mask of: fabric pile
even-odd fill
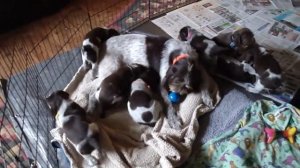
[[[220,100],[219,91],[217,85],[213,79],[207,74],[206,80],[200,93],[189,94],[181,104],[179,113],[184,127],[180,130],[171,129],[163,113],[154,127],[151,127],[135,123],[129,115],[126,108],[113,109],[107,117],[99,120],[97,123],[100,130],[100,141],[101,147],[99,164],[95,167],[175,167],[180,165],[188,159],[191,153],[193,142],[195,141],[199,128],[197,117],[214,109]],[[72,100],[73,100],[83,107],[86,107],[88,102],[88,94],[95,91],[100,81],[92,79],[91,71],[85,72],[81,66],[74,77],[64,90],[70,94]],[[86,160],[77,152],[75,148],[66,137],[61,128],[56,128],[50,131],[54,139],[60,142],[70,162],[72,167],[89,167]],[[209,105],[205,104],[208,99],[214,103]]]
[[[189,161],[188,167],[229,167],[233,168],[250,167],[300,167],[300,135],[298,131],[292,138],[296,141],[293,144],[288,138],[284,136],[284,132],[289,128],[295,127],[296,130],[300,130],[300,110],[289,104],[283,104],[278,106],[271,101],[261,100],[254,103],[245,111],[245,115],[240,121],[236,128],[221,135],[220,136],[209,141],[200,147],[200,151],[196,154],[194,158]],[[275,130],[276,134],[272,141],[267,143],[269,136],[264,130],[268,128]]]

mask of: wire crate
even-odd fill
[[[122,32],[128,31],[149,20],[154,17],[158,16],[176,8],[195,2],[195,0],[106,0],[102,1],[92,0],[78,0],[76,1],[71,1],[58,11],[45,17],[42,17],[8,32],[0,33],[0,68],[1,66],[0,105],[1,110],[0,117],[0,167],[55,167],[59,167],[57,152],[52,146],[50,142],[52,138],[49,132],[54,126],[54,119],[44,101],[45,97],[55,90],[62,89],[66,86],[82,63],[80,49],[81,43],[85,34],[94,27],[105,27],[114,28]]]

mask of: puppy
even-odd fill
[[[254,74],[256,76],[256,80],[254,85],[253,87],[249,86],[247,90],[254,93],[258,93],[264,91],[270,92],[277,91],[282,85],[282,72],[281,68],[279,64],[273,57],[270,53],[266,51],[263,47],[259,47],[260,52],[254,55],[254,59],[253,66],[251,66],[245,67],[245,70],[250,73]],[[244,62],[241,63],[245,64]]]
[[[195,48],[196,48],[196,52],[198,53],[200,64],[202,64],[208,71],[213,72],[214,72],[217,65],[217,58],[229,55],[234,55],[232,54],[236,53],[226,47],[221,46],[217,45],[215,41],[209,39],[194,29],[189,26],[187,26],[180,29],[178,38],[183,41],[190,41],[191,45]]]
[[[159,117],[163,109],[161,104],[159,100],[155,98],[154,94],[150,87],[145,81],[140,78],[132,82],[131,87],[131,92],[127,105],[129,113],[133,120],[138,123],[142,124],[146,124],[152,126],[155,124]]]
[[[223,57],[218,60],[218,64],[219,72],[228,77],[236,81],[250,83],[254,86],[248,85],[247,90],[254,93],[258,93],[264,91],[274,91],[280,87],[282,82],[281,71],[279,64],[273,57],[266,49],[258,45],[251,30],[247,28],[243,28],[231,33],[221,34],[217,36],[213,39],[217,44],[228,47],[235,51],[231,56],[232,58],[229,57]],[[236,62],[232,57],[237,59]]]
[[[99,157],[98,152],[100,148],[99,145],[99,133],[98,126],[94,123],[89,122],[86,117],[86,113],[84,109],[74,102],[69,99],[69,94],[63,91],[59,90],[60,91],[53,92],[50,96],[45,99],[53,115],[55,116],[56,120],[57,127],[62,128],[67,137],[74,145],[79,153],[84,157],[90,160],[90,165],[96,165]]]
[[[88,32],[84,38],[82,45],[81,53],[82,55],[82,59],[85,71],[86,70],[88,70],[94,67],[95,63],[100,59],[100,53],[101,49],[103,49],[105,41],[110,38],[110,37],[119,35],[119,32],[114,29],[108,29],[97,27]]]
[[[113,106],[117,105],[123,102],[126,102],[129,96],[131,88],[131,83],[138,78],[139,78],[145,75],[142,75],[147,72],[149,73],[156,70],[150,70],[146,67],[142,65],[138,64],[131,64],[133,65],[129,65],[121,67],[116,71],[109,76],[104,79],[101,84],[94,96],[92,96],[90,101],[89,104],[88,110],[89,114],[96,114],[97,117],[104,117],[106,116],[105,111],[106,110]],[[158,86],[152,86],[157,89]],[[96,99],[92,98],[94,97],[98,98]],[[156,81],[159,82],[159,79]],[[150,81],[150,79],[146,80]]]
[[[238,51],[242,51],[251,47],[256,44],[256,43],[253,32],[250,29],[246,28],[242,28],[233,32],[225,33],[222,34],[222,33],[212,39],[217,43],[217,44],[225,47],[229,47]]]
[[[258,93],[264,91],[273,91],[280,87],[281,83],[281,69],[277,61],[273,58],[271,54],[267,52],[264,48],[259,46],[256,42],[253,34],[250,29],[246,28],[242,28],[232,33],[221,34],[214,38],[213,39],[214,43],[208,39],[198,34],[194,39],[198,38],[204,42],[202,44],[197,41],[198,48],[202,49],[196,52],[200,53],[201,51],[205,53],[203,53],[198,55],[206,56],[206,58],[199,58],[207,65],[212,66],[216,66],[216,71],[221,74],[228,77],[233,80],[245,83],[250,83],[246,89],[251,92]],[[182,40],[189,40],[196,31],[189,27],[185,27],[180,30],[179,38]],[[190,43],[193,45],[193,42]]]
[[[97,76],[99,81],[101,81],[105,78],[107,74],[111,74],[120,68],[122,64],[129,65],[135,63],[143,65],[150,67],[154,69],[159,72],[160,78],[160,85],[162,86],[163,81],[170,66],[172,66],[172,61],[169,61],[171,56],[175,53],[180,54],[178,55],[185,54],[189,58],[193,59],[198,63],[198,55],[195,48],[188,42],[184,42],[176,39],[168,38],[160,36],[151,36],[139,34],[124,34],[122,35],[116,36],[109,38],[106,42],[106,50],[100,62],[98,62],[98,69]],[[177,111],[172,107],[166,106],[168,107],[167,111],[168,115],[167,116],[169,124],[172,128],[180,129],[180,123],[176,115]],[[167,91],[162,87],[161,87],[162,96],[167,103],[169,103]],[[190,76],[190,74],[184,74],[184,76]],[[189,70],[184,72],[189,73]],[[183,69],[187,67],[182,66]],[[95,95],[97,95],[98,90]]]
[[[225,47],[230,48],[235,51],[236,51],[236,54],[234,54],[235,58],[242,62],[243,60],[247,63],[252,63],[253,59],[254,59],[252,55],[255,53],[259,52],[257,44],[253,33],[250,29],[246,28],[242,28],[233,32],[220,34],[212,39],[219,45]]]
[[[172,127],[178,129],[180,128],[182,124],[180,119],[177,113],[179,110],[180,103],[184,100],[187,95],[192,92],[200,92],[200,85],[203,79],[201,75],[203,70],[204,70],[198,62],[198,61],[186,56],[185,54],[174,52],[170,57],[169,63],[170,65],[166,73],[165,77],[162,81],[162,86],[163,88],[162,93],[166,103],[168,107],[167,114],[168,120],[180,122],[179,125],[169,125]],[[179,93],[180,99],[178,103],[173,103],[170,101],[168,96],[170,92],[174,92]]]

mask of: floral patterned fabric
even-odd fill
[[[225,133],[219,137],[211,140],[203,145],[201,149],[194,159],[192,159],[188,165],[188,167],[229,167],[233,168],[252,167],[286,167],[284,168],[293,167],[300,167],[300,110],[288,104],[277,106],[273,102],[264,100],[255,102],[252,106],[247,109],[244,116],[240,121],[236,128],[231,131]],[[290,143],[288,139],[282,135],[283,133],[288,127],[295,127],[297,131],[294,137],[295,139],[295,143]],[[267,136],[263,129],[267,127],[273,129],[274,129],[276,133],[274,140],[268,144],[266,140]]]

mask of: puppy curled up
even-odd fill
[[[229,77],[237,81],[251,83],[247,88],[247,90],[254,93],[258,93],[264,91],[272,92],[278,90],[282,84],[281,69],[279,64],[273,57],[265,48],[260,46],[256,42],[254,35],[250,29],[246,28],[242,28],[231,33],[221,34],[214,38],[217,44],[226,46],[231,49],[237,51],[233,55],[233,59],[227,57],[220,58],[219,63],[223,62],[223,64],[218,64],[218,68],[221,68],[220,72]],[[232,70],[238,68],[242,70],[238,71]],[[238,61],[234,61],[235,58]],[[225,61],[222,61],[223,58]]]
[[[128,111],[130,115],[134,121],[140,124],[146,124],[152,126],[154,125],[159,118],[160,114],[161,114],[163,109],[161,103],[159,99],[155,98],[154,94],[151,89],[149,85],[143,80],[139,78],[131,83],[131,93],[129,97],[128,104],[127,102]]]
[[[108,29],[97,27],[93,29],[86,34],[82,43],[82,47],[81,51],[83,64],[85,70],[88,70],[94,67],[97,61],[98,61],[102,58],[100,56],[101,54],[101,50],[105,50],[105,41],[111,37],[119,35],[119,32],[114,29]]]
[[[107,116],[106,111],[110,108],[125,102],[127,101],[130,94],[132,82],[139,78],[141,78],[151,84],[154,90],[159,90],[159,79],[151,78],[146,78],[147,74],[152,74],[156,71],[154,69],[146,67],[140,64],[133,64],[131,65],[125,65],[121,67],[116,71],[104,79],[94,95],[91,95],[90,98],[88,108],[88,113],[97,118]]]
[[[56,123],[57,127],[61,128],[70,142],[75,146],[77,151],[85,158],[90,161],[90,166],[97,164],[99,157],[99,152],[100,148],[99,143],[99,133],[98,126],[94,123],[89,121],[86,116],[86,111],[76,103],[69,98],[69,94],[63,91],[59,90],[60,91],[53,92],[50,96],[46,98],[46,102],[48,105],[52,113],[56,119]]]
[[[232,32],[226,33],[222,33],[212,39],[218,44],[218,45],[229,48],[235,51],[234,57],[240,61],[244,61],[251,64],[252,63],[254,59],[253,54],[255,54],[259,52],[259,46],[256,42],[253,32],[250,29],[246,28],[242,28]]]

